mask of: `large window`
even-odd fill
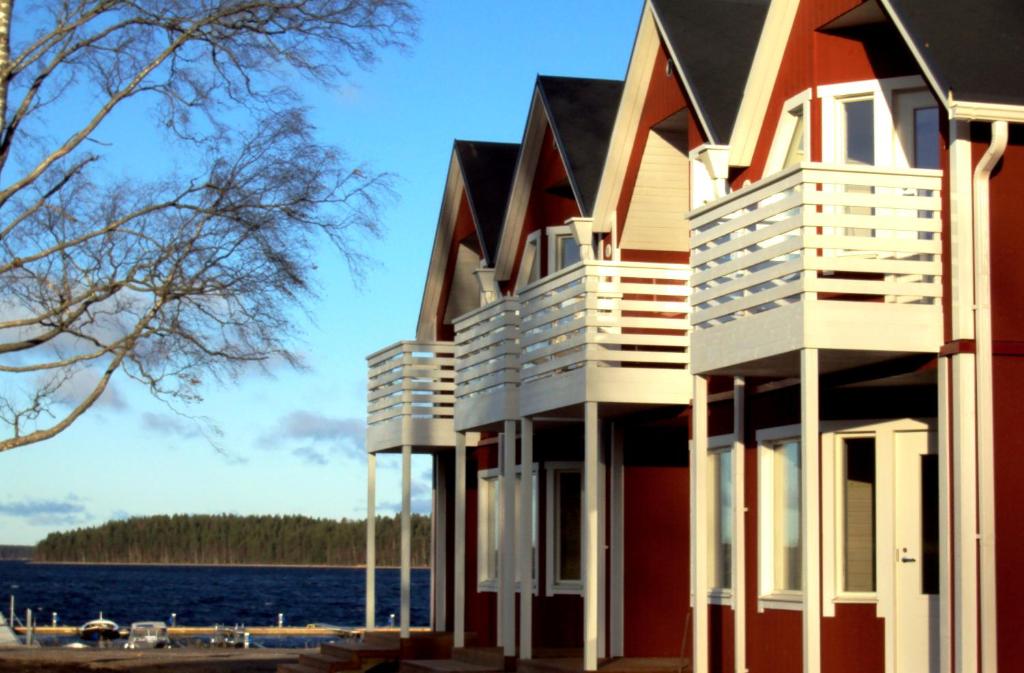
[[[500,575],[501,519],[503,503],[499,470],[491,469],[478,472],[478,585],[480,590],[496,590]],[[531,471],[533,483],[533,566],[532,572],[533,584],[532,591],[536,589],[537,567],[537,474],[535,465]],[[514,539],[518,541],[518,516],[522,485],[522,468],[517,466],[515,490],[515,508],[513,514],[513,523]]]
[[[802,527],[803,507],[801,491],[802,459],[800,441],[794,438],[761,439],[759,478],[759,506],[761,511],[759,537],[761,543],[760,558],[760,592],[762,599],[800,600],[802,592]]]
[[[481,590],[496,590],[499,574],[499,556],[501,528],[500,514],[501,510],[500,484],[498,469],[479,471],[478,476],[478,585]]]
[[[709,539],[708,551],[709,555],[710,583],[713,592],[723,594],[732,588],[732,565],[733,543],[732,525],[733,503],[732,476],[732,451],[727,449],[712,450],[708,455],[709,499],[710,524],[708,529]]]
[[[876,528],[875,524],[876,474],[875,440],[873,436],[844,437],[841,442],[841,486],[839,494],[840,517],[842,528],[840,537],[842,580],[841,587],[844,592],[857,593],[870,593],[876,591]]]
[[[572,231],[572,227],[565,225],[547,227],[548,243],[548,273],[550,274],[577,263],[581,260],[580,247]]]
[[[548,463],[548,573],[548,594],[559,593],[580,593],[582,589],[582,471],[580,463]]]

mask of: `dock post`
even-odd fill
[[[583,583],[583,642],[584,646],[583,669],[588,672],[596,671],[598,666],[598,609],[599,605],[598,566],[599,543],[598,528],[598,404],[594,402],[584,402],[584,512],[583,539],[584,545],[582,557],[584,562]]]
[[[521,461],[522,471],[520,485],[518,559],[518,571],[520,591],[520,636],[519,659],[524,660],[532,659],[532,644],[533,550],[534,521],[533,508],[533,430],[531,418],[523,417],[521,421]]]
[[[454,605],[454,647],[461,648],[465,646],[465,551],[466,475],[466,437],[464,432],[455,432],[455,496],[454,579],[453,595]]]
[[[376,567],[375,506],[376,454],[368,453],[367,505],[366,532],[367,536],[366,545],[366,578],[365,582],[366,588],[366,618],[365,623],[366,629],[371,630],[375,628],[375,573]]]
[[[401,538],[401,564],[400,625],[400,638],[409,638],[410,632],[411,559],[411,445],[403,445],[402,450],[402,477]]]
[[[31,608],[26,609],[26,645],[32,645],[34,640],[34,629],[33,612]]]

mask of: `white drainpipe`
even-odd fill
[[[978,473],[980,534],[980,602],[981,670],[994,673],[997,669],[996,610],[996,562],[995,509],[993,388],[992,375],[993,370],[990,261],[990,213],[989,180],[992,172],[1003,156],[1008,140],[1008,124],[1004,121],[992,122],[991,143],[974,171],[974,273],[975,295],[976,381]]]

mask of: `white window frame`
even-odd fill
[[[496,592],[498,588],[498,567],[496,563],[494,577],[487,576],[487,558],[491,551],[489,547],[490,538],[491,504],[489,497],[489,489],[498,485],[500,477],[500,471],[497,467],[478,471],[477,477],[477,592]],[[500,513],[501,501],[500,495],[495,504]],[[496,554],[500,560],[500,544],[496,544]],[[493,486],[489,484],[485,487],[486,482],[493,482]]]
[[[821,467],[823,477],[821,482],[822,560],[822,616],[834,617],[836,604],[876,604],[876,617],[883,618],[895,613],[894,580],[895,555],[893,526],[898,505],[894,489],[894,438],[896,433],[910,431],[936,431],[936,421],[904,418],[891,420],[834,421],[821,423],[822,440]],[[849,437],[860,437],[873,436],[875,440],[876,474],[875,497],[876,591],[871,593],[843,592],[841,516],[842,440]]]
[[[564,472],[578,472],[581,476],[581,503],[580,530],[583,531],[583,498],[582,489],[583,461],[554,461],[544,463],[546,478],[546,524],[545,557],[546,579],[545,596],[564,595],[583,595],[583,589],[582,577],[577,581],[556,581],[556,576],[558,546],[555,534],[557,515],[556,483],[558,474]],[[581,546],[581,575],[582,573],[582,556],[583,550]]]
[[[532,232],[527,236],[516,279],[515,290],[517,294],[530,283],[530,272],[535,262],[539,265],[541,254],[540,246],[541,242],[541,230],[537,230]],[[542,269],[538,268],[538,281],[542,278]]]
[[[804,469],[803,454],[805,450],[801,441],[801,425],[795,424],[759,430],[756,434],[758,446],[758,611],[762,612],[766,609],[781,609],[802,611],[804,591],[775,590],[775,574],[774,463],[776,446],[783,441],[795,441],[800,443],[801,459],[801,470]],[[806,510],[808,504],[802,502],[801,506]]]
[[[896,141],[895,95],[904,90],[920,89],[926,85],[921,76],[907,76],[876,80],[866,80],[821,86],[816,89],[822,104],[822,161],[827,164],[839,164],[842,160],[839,154],[839,134],[843,128],[842,104],[846,102],[871,97],[874,103],[874,121],[875,165],[882,167],[901,165],[896,153],[902,154]]]
[[[733,453],[735,438],[733,433],[708,437],[708,459],[706,463],[710,465],[712,454]],[[731,587],[727,588],[708,586],[708,604],[733,606],[733,593]],[[713,484],[706,481],[708,504],[707,514],[712,515],[720,502],[715,496],[716,492]],[[715,541],[711,539],[713,528],[708,524],[708,575],[710,584],[711,571],[713,567],[712,560],[712,553],[716,546]],[[732,554],[735,554],[736,545],[734,533],[733,548]],[[731,583],[736,582],[730,567]],[[736,499],[734,494],[731,505],[735,507]],[[732,479],[731,470],[728,479]]]
[[[561,270],[560,261],[558,253],[558,245],[559,239],[568,238],[573,244],[578,246],[572,227],[568,225],[555,225],[546,227],[547,241],[547,259],[548,263],[547,267],[548,275],[554,274]]]
[[[806,89],[785,101],[779,118],[771,147],[765,165],[764,176],[768,176],[783,170],[785,162],[799,118],[803,118],[802,139],[805,156],[805,161],[809,161],[811,146],[811,89]]]

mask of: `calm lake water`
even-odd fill
[[[33,564],[19,561],[0,561],[0,607],[7,616],[11,594],[15,596],[17,615],[23,620],[26,607],[34,610],[39,624],[50,624],[52,612],[57,612],[60,625],[79,625],[102,614],[125,627],[134,621],[159,620],[170,622],[171,613],[177,613],[177,624],[202,626],[218,624],[274,625],[280,612],[286,625],[304,625],[316,622],[355,627],[364,623],[365,571],[361,569],[333,568],[146,566]],[[377,624],[386,625],[390,614],[399,612],[399,570],[377,569]],[[412,572],[411,624],[427,625],[429,621],[429,570],[416,568]]]

